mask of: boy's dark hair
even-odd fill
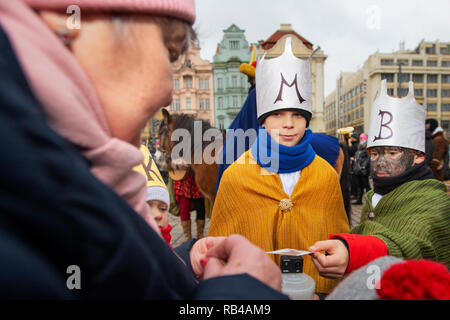
[[[266,113],[262,115],[258,118],[258,121],[259,125],[262,125],[267,117],[274,113],[282,111],[292,111],[300,113],[306,120],[306,128],[308,128],[312,115],[311,113],[305,110],[303,110],[295,108],[281,108],[283,109],[274,110]]]

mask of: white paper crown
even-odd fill
[[[287,37],[285,41],[285,46],[283,54],[277,58],[269,59],[265,59],[265,56],[258,62],[255,75],[256,85],[257,107],[257,118],[270,112],[282,109],[298,109],[306,111],[312,115],[312,93],[311,70],[311,57],[306,60],[297,58],[292,52],[291,37]]]
[[[409,82],[409,91],[406,97],[402,98],[396,98],[388,96],[387,89],[386,80],[382,80],[381,85],[380,94],[373,104],[371,112],[369,130],[368,147],[383,146],[395,146],[413,149],[418,151],[425,152],[425,125],[426,113],[425,108],[416,101],[414,95],[414,86],[413,82]]]

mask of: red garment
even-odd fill
[[[349,252],[349,262],[345,273],[348,274],[355,270],[380,257],[388,255],[388,250],[386,244],[381,240],[373,236],[367,235],[350,234],[346,233],[343,233],[335,235],[330,235],[329,239],[341,239],[345,240],[348,246]]]
[[[203,195],[200,191],[195,181],[193,173],[189,171],[185,178],[183,180],[177,181],[173,181],[174,188],[174,192],[176,197],[176,201],[179,202],[178,196],[183,196],[189,199],[194,199],[201,198],[204,196]]]
[[[187,221],[191,219],[190,213],[191,211],[191,200],[181,195],[179,195],[176,199],[180,209],[180,214],[179,214],[181,221]]]
[[[161,234],[164,239],[169,245],[172,249],[173,248],[170,243],[171,239],[171,235],[170,233],[172,229],[172,227],[169,223],[167,228],[160,228]]]
[[[380,300],[450,300],[450,273],[445,265],[431,261],[421,260],[417,261],[413,260],[395,264],[385,271],[382,276],[379,288],[376,290]]]

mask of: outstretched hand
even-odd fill
[[[203,279],[207,279],[220,276],[233,275],[246,273],[261,281],[276,290],[281,290],[281,273],[280,269],[269,257],[263,250],[249,242],[245,237],[238,235],[231,235],[218,243],[206,252],[206,259],[202,261],[204,268]]]
[[[349,253],[345,245],[339,240],[328,240],[317,242],[307,250],[314,252],[312,255],[312,260],[314,264],[320,275],[327,278],[336,279],[343,277],[347,268],[349,260]],[[319,252],[322,251],[326,251],[329,255],[325,255]]]
[[[202,263],[206,257],[206,252],[211,248],[218,244],[226,238],[224,237],[208,237],[197,240],[191,250],[190,253],[191,266],[197,278],[202,279],[204,270]]]

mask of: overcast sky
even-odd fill
[[[252,43],[266,39],[278,29],[281,23],[291,23],[294,30],[316,46],[320,46],[328,57],[325,64],[325,96],[335,89],[335,82],[340,72],[352,72],[361,67],[369,55],[377,51],[388,52],[398,50],[400,41],[405,41],[405,49],[414,49],[421,40],[450,42],[450,0],[444,0],[327,0],[196,0],[197,19],[194,26],[199,36],[202,58],[212,61],[217,45],[222,39],[224,30],[234,23],[245,31],[246,40]]]

